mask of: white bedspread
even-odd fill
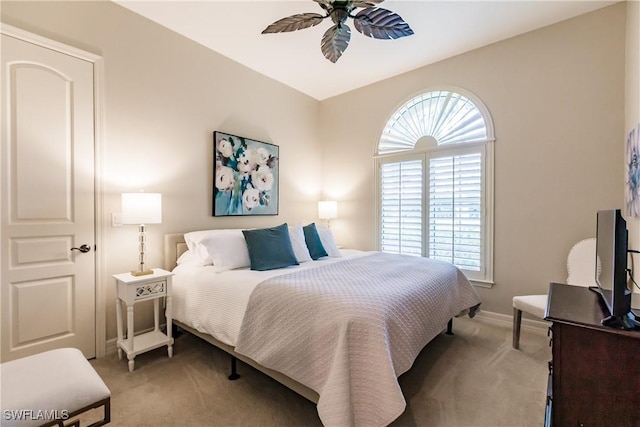
[[[251,294],[235,350],[246,355],[264,366],[281,372],[319,393],[318,412],[324,426],[380,426],[389,424],[403,412],[406,405],[397,377],[409,369],[424,346],[443,330],[448,320],[460,313],[479,305],[479,297],[462,273],[451,264],[417,257],[375,253],[355,259],[350,259],[316,268],[304,269],[271,278],[257,285]]]
[[[179,265],[173,270],[172,309],[173,318],[201,332],[206,333],[226,344],[235,346],[248,302],[253,289],[261,282],[272,277],[300,270],[314,268],[351,258],[366,255],[367,252],[351,250],[342,250],[343,258],[325,258],[315,261],[302,263],[298,266],[268,271],[253,271],[249,269],[238,269],[222,272],[215,272],[213,266],[198,266],[186,264]]]

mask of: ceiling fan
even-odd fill
[[[318,25],[325,19],[330,17],[334,24],[324,33],[321,43],[321,51],[327,59],[334,63],[338,60],[349,44],[351,33],[350,27],[346,24],[347,18],[352,18],[356,29],[363,35],[378,39],[396,39],[414,34],[409,25],[397,14],[386,9],[377,7],[377,5],[385,0],[313,0],[325,11],[325,15],[317,13],[307,13],[297,14],[278,20],[263,30],[261,34],[289,32],[312,27]],[[357,8],[364,8],[355,14],[351,13]]]

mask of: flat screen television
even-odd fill
[[[595,274],[597,286],[594,290],[598,292],[607,308],[609,316],[602,320],[603,325],[624,329],[634,329],[639,326],[631,309],[631,291],[627,286],[627,272],[628,234],[626,226],[626,222],[622,216],[620,209],[614,210],[602,210],[597,212],[596,255],[596,269]]]

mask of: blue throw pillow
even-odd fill
[[[242,231],[247,245],[252,270],[262,271],[286,267],[299,264],[295,255],[292,247],[287,224],[285,223],[277,227]]]
[[[316,227],[315,222],[303,227],[303,230],[306,244],[312,259],[316,260],[322,257],[328,256],[327,252],[323,246]]]

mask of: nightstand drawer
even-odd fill
[[[167,287],[166,280],[159,280],[157,281],[144,283],[136,286],[135,289],[134,301],[141,301],[150,298],[154,298],[160,295],[165,295]]]

